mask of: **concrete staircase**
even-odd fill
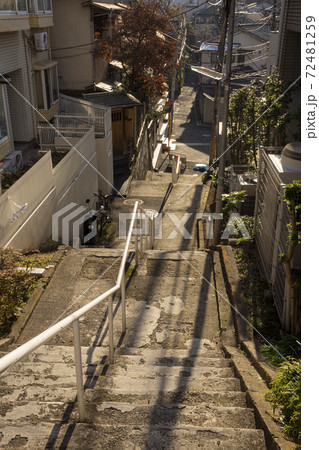
[[[72,333],[67,330],[14,367],[1,377],[1,393],[2,397],[0,435],[0,448],[29,449],[193,449],[198,447],[206,449],[265,449],[264,432],[256,429],[253,410],[247,407],[245,393],[241,391],[240,381],[235,377],[231,362],[223,353],[219,337],[218,307],[212,283],[212,262],[209,255],[194,250],[181,252],[162,250],[147,251],[135,274],[130,267],[128,271],[131,275],[127,281],[127,334],[122,337],[118,297],[114,298],[116,352],[114,365],[108,365],[108,330],[107,311],[94,311],[81,321],[83,366],[87,423],[79,423],[75,392],[76,386],[73,349],[70,345]],[[82,268],[77,278],[68,282],[73,283],[91,281],[90,264],[94,263],[95,271],[104,266],[108,259],[108,249],[100,250],[98,257],[86,249],[82,259]],[[198,274],[203,274],[207,282]],[[112,280],[105,278],[106,284]]]

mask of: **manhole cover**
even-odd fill
[[[125,199],[123,203],[130,206],[134,206],[137,201],[139,205],[140,205],[144,203],[144,201],[139,199]]]

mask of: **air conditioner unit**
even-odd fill
[[[13,172],[18,170],[22,170],[24,166],[23,160],[22,153],[21,151],[12,151],[7,157],[2,160],[2,166],[3,172]]]
[[[43,51],[48,49],[48,36],[47,32],[41,32],[39,33],[34,33],[34,41],[35,47],[37,51]]]

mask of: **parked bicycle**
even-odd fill
[[[88,219],[84,224],[84,236],[92,232],[95,227],[96,230],[95,236],[90,239],[87,243],[89,245],[95,245],[103,241],[103,233],[106,229],[107,225],[111,223],[111,207],[110,207],[113,196],[112,194],[105,195],[94,192],[93,194],[96,199],[95,209],[91,207],[90,203],[90,199],[87,199],[86,202],[91,213],[90,217]]]

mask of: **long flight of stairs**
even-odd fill
[[[203,252],[191,251],[176,252],[165,250],[147,251],[137,271],[127,281],[127,318],[128,331],[125,337],[121,336],[119,298],[114,298],[116,351],[114,365],[109,365],[107,314],[104,322],[95,312],[81,322],[82,336],[86,346],[82,348],[86,411],[87,422],[79,424],[75,390],[76,382],[75,377],[73,347],[69,345],[68,333],[64,332],[59,338],[40,348],[25,360],[18,363],[1,377],[0,448],[27,449],[182,449],[265,449],[264,432],[257,429],[253,410],[247,407],[245,392],[241,391],[240,381],[235,377],[231,362],[223,353],[218,333],[218,313],[214,289],[201,278],[199,272],[209,279],[212,269],[210,257]],[[89,278],[89,270],[92,264],[105,264],[108,259],[107,249],[101,250],[97,258],[92,248],[92,256],[87,249],[80,277],[82,281]]]

